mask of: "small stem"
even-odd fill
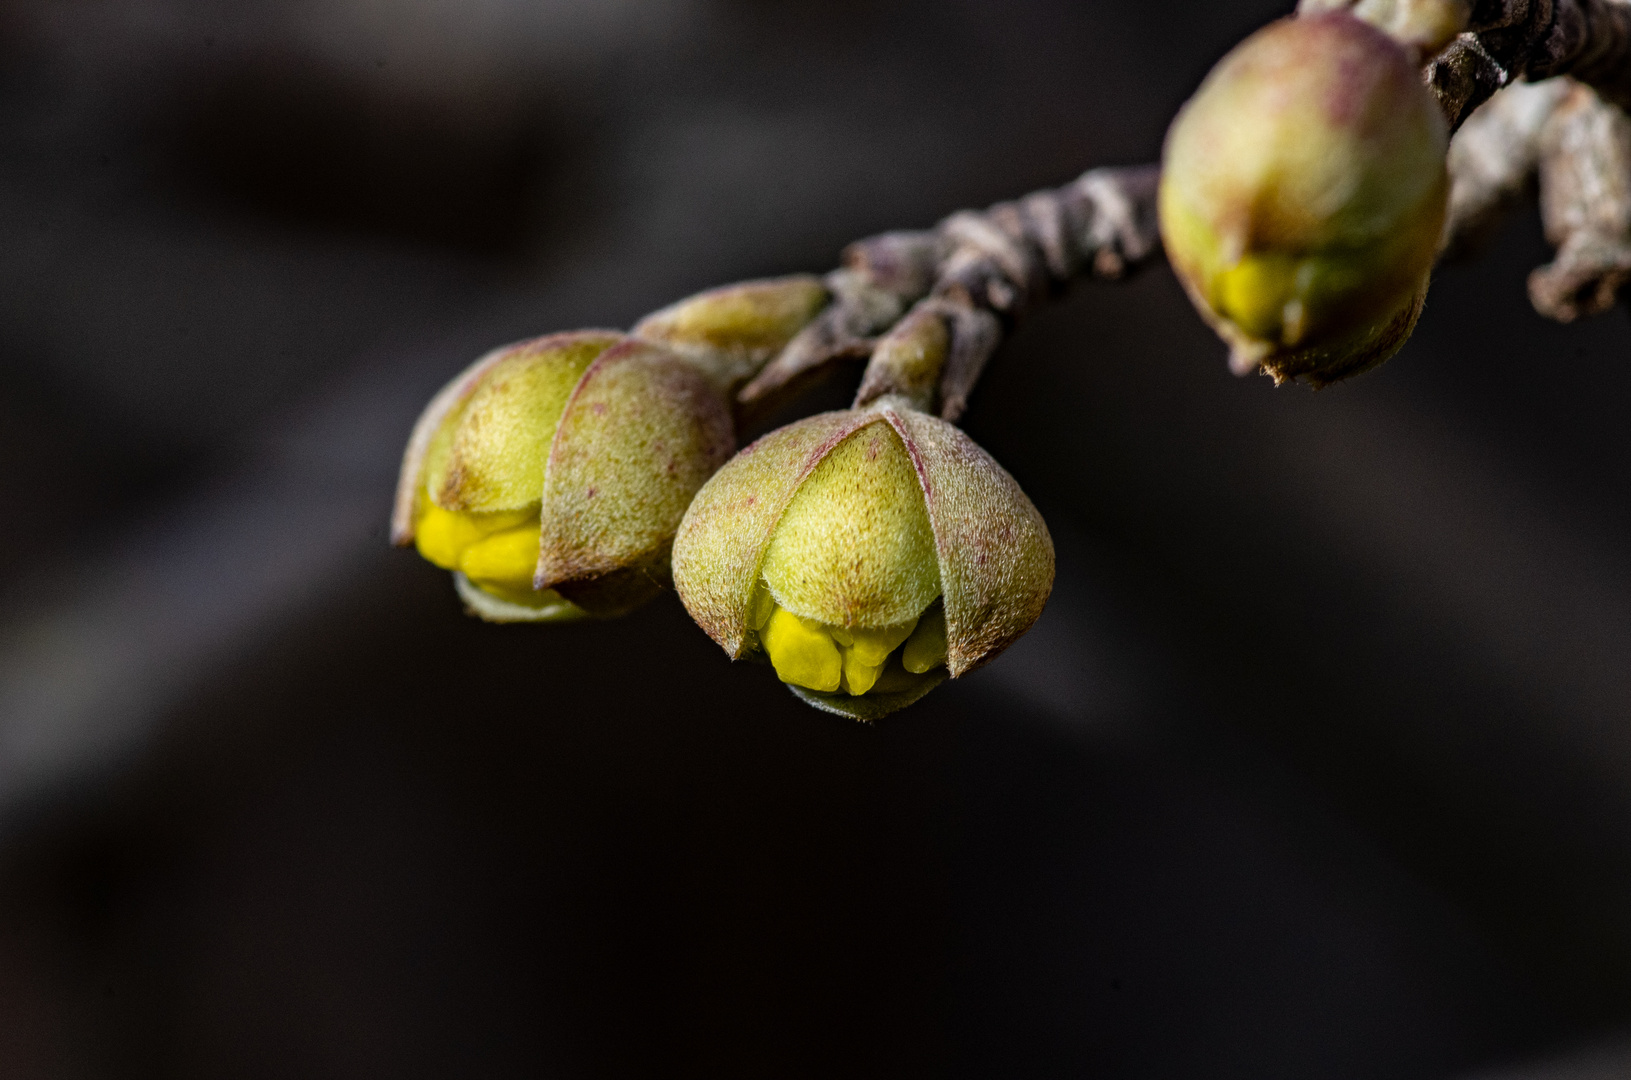
[[[922,370],[898,371],[927,322],[912,322],[912,332],[885,350],[871,336],[907,319],[940,318],[949,337],[933,399],[945,419],[959,417],[977,377],[1007,328],[1029,308],[1079,275],[1118,280],[1161,253],[1155,205],[1159,166],[1094,169],[1071,183],[978,211],[961,211],[930,231],[885,233],[853,244],[844,252],[845,267],[827,278],[836,301],[737,395],[740,405],[752,406],[840,356],[872,356],[861,394],[889,393],[904,379],[918,396]]]
[[[918,304],[877,343],[854,402],[854,407],[860,408],[886,397],[897,399],[906,407],[926,412],[933,408],[952,341],[946,315],[934,301]]]

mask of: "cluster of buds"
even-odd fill
[[[404,456],[393,535],[453,575],[470,611],[492,621],[553,621],[622,615],[673,582],[694,618],[733,657],[763,658],[792,690],[814,706],[869,720],[910,704],[940,682],[993,658],[1035,622],[1051,588],[1054,551],[1041,517],[1010,476],[955,426],[927,412],[937,403],[961,314],[928,300],[900,319],[904,299],[927,288],[926,281],[892,294],[894,330],[868,343],[872,356],[856,408],[807,418],[760,439],[727,463],[734,444],[733,392],[775,357],[808,349],[810,334],[829,335],[834,316],[864,332],[867,316],[828,304],[835,291],[815,278],[795,277],[715,289],[646,317],[631,332],[589,331],[553,335],[496,350],[450,383],[423,412]],[[837,280],[854,296],[854,269]]]
[[[1200,312],[1230,346],[1234,368],[1323,385],[1385,361],[1411,334],[1445,238],[1467,233],[1538,166],[1547,226],[1560,257],[1531,280],[1537,306],[1562,319],[1608,307],[1631,277],[1631,99],[1631,6],[1571,0],[1542,5],[1444,0],[1302,0],[1299,16],[1271,23],[1224,57],[1172,124],[1160,169],[1096,169],[1066,187],[948,218],[932,231],[888,233],[850,247],[841,271],[740,284],[700,294],[646,317],[631,330],[556,334],[493,351],[443,389],[420,416],[403,461],[392,536],[450,572],[471,612],[497,622],[620,616],[672,584],[695,621],[733,658],[762,659],[795,694],[818,708],[869,721],[992,659],[1035,623],[1051,591],[1055,556],[1043,519],[1010,475],[953,424],[1006,326],[1074,274],[1116,279],[1157,252],[1159,243]],[[871,358],[852,408],[810,417],[768,434],[732,458],[740,412],[781,397],[843,356]],[[1470,122],[1452,197],[1446,157],[1450,129],[1512,73],[1558,72],[1571,66],[1588,86],[1516,92]],[[1499,63],[1476,33],[1502,31]]]

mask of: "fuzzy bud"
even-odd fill
[[[955,677],[993,658],[1031,626],[1051,591],[1054,564],[1051,539],[1038,512],[1010,476],[958,428],[918,411],[886,405],[821,414],[777,430],[742,451],[700,490],[680,527],[673,551],[674,583],[692,617],[733,658],[755,655],[767,658],[794,693],[819,708],[868,721],[909,705],[949,675]]]
[[[820,279],[809,275],[791,275],[786,277],[741,283],[705,291],[646,316],[632,330],[634,336],[662,343],[688,358],[720,385],[734,385],[752,376],[825,308],[831,295]]]
[[[551,335],[494,351],[455,379],[426,407],[405,453],[393,523],[393,541],[414,544],[429,561],[455,572],[459,591],[473,612],[492,621],[547,621],[619,614],[647,600],[666,583],[672,535],[693,493],[730,454],[735,441],[730,410],[720,391],[695,366],[662,346],[605,330]]]
[[[1260,366],[1279,381],[1302,377],[1317,386],[1357,373],[1387,359],[1404,344],[1420,313],[1443,226],[1447,189],[1447,123],[1404,46],[1374,27],[1344,12],[1280,20],[1250,36],[1220,61],[1176,118],[1166,140],[1159,198],[1162,236],[1171,264],[1201,313],[1231,347],[1234,370],[1244,374]]]

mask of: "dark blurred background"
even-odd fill
[[[847,240],[1063,182],[1089,166],[1153,160],[1170,115],[1227,47],[1289,3],[1049,0],[6,0],[0,12],[0,1076],[11,1078],[612,1076],[1253,1078],[1612,1077],[1630,1075],[1631,781],[1631,329],[1624,312],[1566,328],[1529,310],[1522,278],[1548,256],[1528,206],[1479,262],[1442,271],[1416,339],[1381,371],[1319,394],[1236,378],[1164,267],[1122,285],[1084,285],[1022,326],[977,392],[966,426],[1027,488],[1056,534],[1060,583],[1038,628],[999,662],[872,728],[807,710],[760,669],[734,669],[670,597],[617,624],[491,628],[463,616],[445,575],[384,539],[397,456],[420,404],[486,347],[549,330],[627,324],[666,301],[730,279],[830,267]]]

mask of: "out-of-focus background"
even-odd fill
[[[384,539],[396,458],[420,404],[486,347],[549,330],[621,325],[690,291],[740,278],[831,267],[845,241],[1156,156],[1167,121],[1218,55],[1289,3],[1020,0],[8,0],[0,13],[0,1075],[32,1078],[581,1076],[1250,1078],[1607,1077],[1631,1074],[1631,779],[1631,328],[1623,311],[1565,329],[1531,313],[1522,279],[1546,254],[1532,207],[1517,214],[1481,261],[1442,270],[1415,340],[1381,371],[1319,394],[1236,378],[1164,267],[1122,285],[1084,285],[1022,326],[976,393],[966,426],[1023,483],[1055,531],[1060,582],[1039,627],[1000,661],[872,728],[807,710],[761,669],[733,668],[669,597],[617,624],[491,628],[463,616],[445,575]]]

